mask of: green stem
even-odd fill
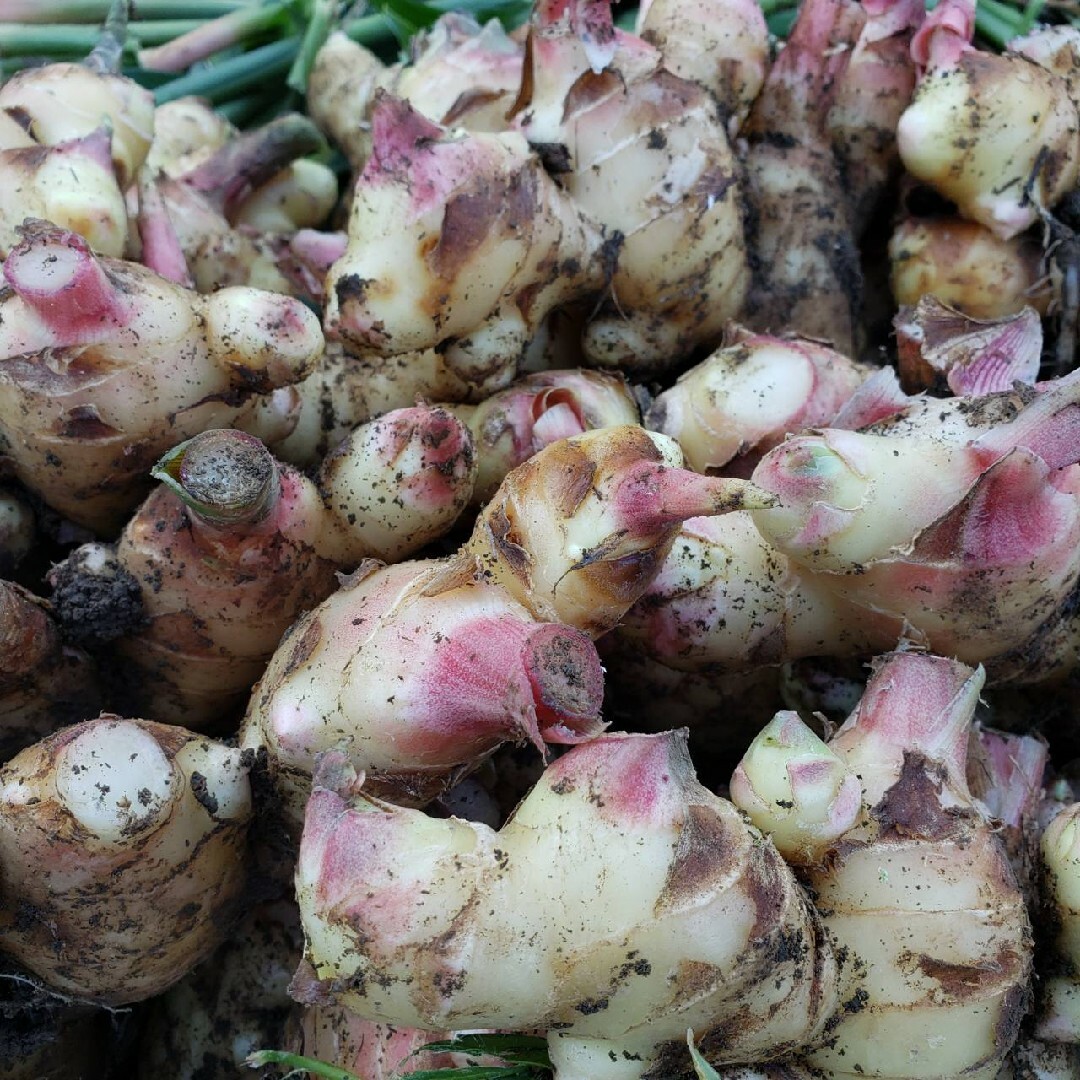
[[[314,1059],[282,1051],[262,1050],[250,1054],[244,1063],[253,1068],[259,1068],[272,1064],[281,1064],[297,1070],[303,1070],[327,1080],[361,1080],[356,1075],[345,1070]]]
[[[352,19],[342,25],[341,30],[352,40],[364,45],[373,44],[390,38],[393,34],[393,29],[389,20],[381,12]]]
[[[47,25],[8,23],[0,23],[0,48],[6,52],[39,53],[49,55],[56,53],[88,53],[93,49],[99,36],[99,30],[91,25],[76,23],[68,23]],[[140,44],[159,44],[173,39],[201,25],[199,20],[149,20],[129,25],[129,36]],[[132,51],[135,45],[129,44],[124,51]]]
[[[209,67],[197,70],[172,80],[155,91],[155,102],[159,105],[177,98],[190,95],[205,97],[215,103],[239,96],[245,91],[284,76],[292,64],[299,49],[301,38],[295,35],[226,59]]]
[[[28,24],[47,24],[67,22],[102,24],[107,17],[110,7],[110,0],[4,0],[3,9],[4,21]],[[255,0],[138,0],[136,18],[141,20],[168,19],[181,19],[203,20],[215,18],[241,8],[252,6]]]
[[[308,25],[302,40],[298,54],[289,72],[286,82],[291,89],[300,94],[305,94],[310,71],[317,53],[324,43],[333,28],[336,12],[336,0],[315,0],[309,15]]]
[[[289,0],[278,0],[278,2],[244,8],[207,22],[197,22],[185,33],[156,48],[145,50],[140,57],[143,66],[153,70],[180,72],[197,62],[233,45],[243,43],[286,24],[292,4]]]
[[[770,34],[781,39],[786,39],[789,35],[797,15],[797,7],[783,7],[777,6],[772,13],[766,15],[766,23]]]
[[[793,6],[792,0],[759,0],[759,5],[767,18],[771,15]]]
[[[1020,32],[1020,28],[1023,22],[1023,14],[1015,7],[993,0],[978,0],[975,23],[976,32],[985,39],[1001,49]]]
[[[1025,35],[1031,32],[1034,28],[1046,6],[1046,0],[1028,0],[1023,13],[1024,16],[1023,21],[1019,29],[1020,35]]]
[[[248,127],[255,118],[263,115],[275,106],[282,102],[282,95],[279,88],[276,87],[270,91],[263,91],[223,101],[217,107],[217,111],[238,128]]]

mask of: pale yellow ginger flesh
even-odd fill
[[[436,820],[350,791],[349,771],[329,757],[308,806],[296,880],[309,961],[294,980],[294,993],[307,1002],[338,1001],[369,1019],[431,1029],[546,1029],[559,1074],[601,1080],[678,1075],[686,1066],[685,1028],[693,1025],[703,1051],[716,1062],[770,1059],[815,1038],[835,1004],[833,959],[816,931],[810,906],[774,849],[731,806],[696,783],[682,732],[657,735],[611,735],[577,746],[551,766],[500,831],[455,819]],[[579,1063],[564,1072],[563,1059]]]
[[[907,171],[955,203],[963,217],[982,224],[1004,241],[1017,235],[1039,220],[1038,207],[1050,208],[1075,186],[1080,162],[1080,120],[1065,81],[1023,57],[968,50],[954,64],[929,71],[916,90],[911,104],[901,118],[896,132],[900,153]]]

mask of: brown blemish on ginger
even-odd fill
[[[881,838],[911,838],[936,841],[956,838],[970,828],[971,811],[960,808],[946,808],[941,805],[943,771],[917,752],[905,751],[900,777],[871,812],[879,824]]]
[[[665,882],[654,908],[654,915],[657,919],[667,912],[678,908],[699,893],[704,884],[725,876],[735,855],[727,822],[705,806],[691,805],[678,838]]]

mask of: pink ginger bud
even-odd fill
[[[976,7],[974,0],[944,0],[927,13],[912,41],[911,48],[913,59],[923,69],[954,66],[961,55],[970,49],[975,27]]]
[[[730,797],[773,842],[787,861],[802,864],[820,861],[834,844],[854,826],[862,812],[862,788],[859,780],[838,755],[812,732],[795,711],[779,712],[754,740],[731,777]]]
[[[309,538],[316,550],[344,566],[355,566],[363,557],[396,561],[408,557],[448,531],[472,497],[476,468],[473,440],[467,427],[445,409],[422,405],[390,411],[358,427],[325,457],[315,479],[322,500],[337,526],[335,531],[326,526]]]
[[[484,579],[469,558],[449,562],[403,563],[378,569],[366,565],[335,594],[296,624],[273,658],[248,710],[242,737],[245,745],[266,745],[293,819],[298,825],[317,753],[344,745],[355,767],[367,775],[367,789],[401,802],[422,804],[441,794],[505,741],[573,743],[601,731],[602,667],[590,639],[572,627],[535,622],[526,610]]]
[[[600,427],[637,423],[640,419],[636,401],[624,379],[618,376],[600,372],[581,370],[539,372],[519,379],[509,387],[490,396],[478,406],[457,406],[452,411],[466,419],[477,446],[479,469],[474,495],[474,502],[487,503],[509,471],[552,443]]]
[[[148,169],[142,169],[138,178],[138,205],[137,226],[142,248],[140,261],[147,267],[169,280],[188,288],[194,287],[190,271],[176,230],[171,220],[167,204],[155,179]]]
[[[849,1003],[836,1017],[828,1038],[805,1053],[806,1062],[835,1075],[904,1076],[916,1058],[926,1075],[958,1077],[966,1074],[993,1076],[1018,1033],[1031,974],[1033,948],[1028,913],[997,833],[966,786],[965,757],[983,674],[953,660],[909,651],[878,658],[860,704],[828,745],[861,780],[865,813],[821,865],[807,867],[805,877],[823,914],[826,932],[849,957],[841,999]]]
[[[912,400],[901,388],[895,370],[891,366],[874,370],[854,391],[833,417],[830,426],[847,430],[857,430],[882,421],[908,407]]]
[[[896,652],[876,661],[873,674],[856,709],[829,743],[829,748],[859,773],[870,805],[895,781],[908,754],[916,753],[943,769],[954,798],[969,799],[966,776],[968,742],[974,713],[986,674],[956,661],[913,652]]]

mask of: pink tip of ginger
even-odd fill
[[[546,743],[573,744],[599,734],[605,726],[600,714],[604,691],[604,672],[592,640],[580,630],[556,624],[544,624],[530,635],[524,647],[524,664],[533,692],[540,734]]]
[[[92,132],[82,137],[58,144],[56,149],[64,153],[69,153],[81,156],[93,161],[102,168],[109,170],[113,170],[112,147],[112,136],[109,127],[103,125]]]
[[[654,734],[630,734],[616,733],[604,735],[576,747],[552,764],[545,773],[544,783],[553,790],[571,792],[580,788],[604,820],[626,828],[645,831],[653,827],[661,827],[684,817],[687,792],[696,782],[687,747],[687,734],[685,729]]]
[[[911,651],[891,653],[875,662],[875,669],[856,710],[836,735],[833,745],[841,745],[850,739],[871,736],[879,743],[902,752],[917,751],[946,767],[955,781],[963,782],[971,721],[984,679],[982,668],[975,670],[958,661]]]
[[[52,331],[57,345],[75,344],[100,334],[103,325],[118,327],[126,325],[128,314],[119,294],[83,237],[45,222],[33,221],[23,226],[23,239],[12,249],[3,265],[4,279],[14,292],[37,312]]]
[[[583,433],[587,427],[581,413],[580,404],[575,394],[569,389],[558,387],[544,390],[535,396],[531,407],[532,427],[532,442],[534,450],[538,450],[556,441]]]
[[[939,4],[927,15],[912,39],[911,54],[915,63],[922,69],[940,69],[954,67],[960,56],[970,48],[975,26],[975,0],[942,0]]]
[[[417,167],[417,158],[422,156],[427,148],[444,137],[444,129],[421,114],[406,100],[381,90],[376,93],[372,114],[372,154],[362,174],[365,181],[381,173],[406,180]]]

